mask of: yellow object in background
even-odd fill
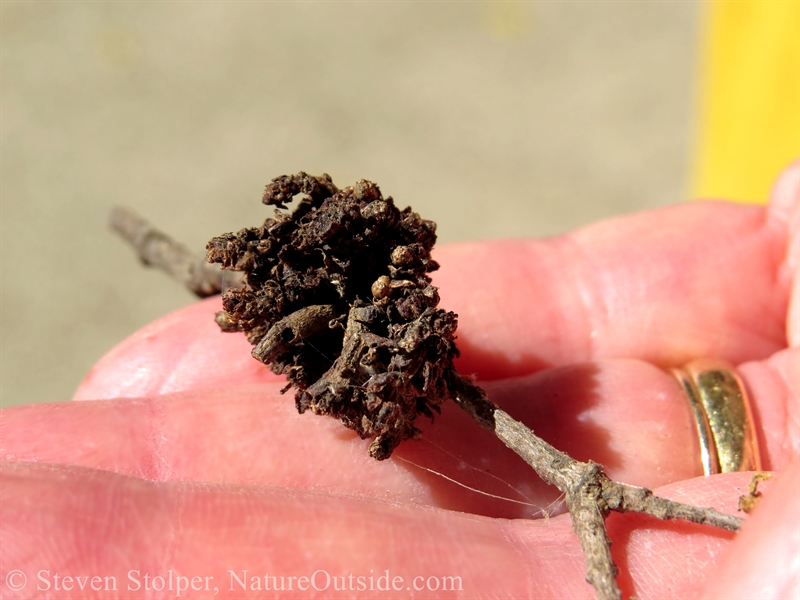
[[[800,0],[726,0],[709,4],[701,88],[700,136],[692,191],[694,197],[720,197],[746,202],[766,202],[771,186],[780,170],[800,155]]]

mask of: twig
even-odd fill
[[[145,265],[154,267],[164,271],[200,298],[219,294],[223,288],[223,272],[218,266],[206,262],[205,255],[197,255],[156,228],[132,210],[124,207],[112,207],[110,218],[111,227],[136,250],[138,256]],[[240,273],[227,273],[225,283],[230,287],[241,287],[241,277]]]

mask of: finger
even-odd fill
[[[800,345],[800,159],[794,163],[779,177],[771,193],[770,206],[770,215],[780,228],[786,229],[789,233],[789,239],[784,260],[778,275],[783,282],[790,282],[791,289],[787,325],[787,338],[789,347]]]
[[[16,409],[6,413],[6,445],[23,459],[84,464],[147,477],[259,482],[272,485],[307,486],[382,495],[398,499],[414,497],[421,502],[453,509],[498,516],[529,516],[555,502],[557,494],[546,486],[520,461],[450,402],[433,425],[421,419],[422,440],[401,445],[391,469],[367,459],[364,444],[334,420],[297,415],[290,396],[277,395],[278,385],[240,389],[202,390],[209,382],[204,353],[196,353],[197,368],[183,358],[186,374],[180,382],[186,389],[199,391],[169,399],[155,399],[127,404],[103,403],[74,412],[62,405]],[[592,460],[604,464],[613,478],[650,488],[701,474],[698,436],[685,394],[669,374],[642,361],[610,360],[559,368],[486,386],[491,398],[555,446],[580,460]],[[766,361],[746,363],[738,368],[750,392],[764,469],[782,469],[800,448],[800,425],[797,382],[800,378],[800,349],[785,350]],[[324,473],[307,480],[302,477],[312,464],[326,465]],[[468,490],[464,486],[516,501],[499,500]],[[131,361],[121,360],[116,368],[125,372]],[[359,472],[370,472],[370,477],[359,479]],[[46,435],[32,435],[31,431],[46,430]]]
[[[194,576],[200,589],[221,597],[263,597],[265,584],[286,586],[293,575],[292,589],[281,592],[282,597],[307,598],[315,572],[318,587],[324,587],[330,577],[345,577],[338,583],[357,586],[360,578],[373,589],[345,591],[345,595],[360,597],[408,597],[415,583],[426,598],[454,597],[453,591],[440,590],[445,582],[466,597],[561,598],[593,598],[594,593],[584,581],[581,551],[566,516],[545,521],[484,519],[458,513],[345,497],[268,488],[147,482],[102,471],[16,463],[2,465],[4,481],[1,560],[5,573],[15,569],[26,575],[29,585],[49,585],[48,598],[108,598],[103,586],[113,582],[128,598],[153,597],[152,585],[174,588],[154,595],[174,597],[176,585],[190,585]],[[700,526],[624,516],[610,523],[615,557],[630,576],[620,578],[625,596],[635,593],[637,598],[694,597],[713,563],[729,544],[731,534]],[[699,479],[663,492],[669,497],[691,500],[729,510],[737,486],[746,485],[745,477]],[[73,589],[59,592],[53,588],[55,574],[69,575],[97,576],[100,590],[79,590],[76,579],[69,582]],[[29,598],[33,589],[3,590],[6,598]],[[388,571],[389,590],[378,589],[378,578]]]
[[[434,274],[434,284],[440,287],[442,306],[459,314],[460,371],[476,373],[482,379],[515,376],[553,366],[612,357],[636,358],[663,366],[677,366],[698,357],[722,357],[734,363],[765,358],[784,346],[789,283],[776,277],[786,253],[786,229],[768,217],[767,209],[716,202],[698,202],[607,220],[560,237],[541,240],[480,242],[443,246],[435,252],[442,269]]]
[[[766,226],[763,209],[715,203],[686,205],[605,222],[564,237],[541,241],[487,242],[442,247],[437,253],[443,269],[435,275],[443,300],[441,305],[459,314],[460,371],[489,379],[530,373],[546,367],[617,356],[632,357],[663,365],[680,364],[696,357],[712,356],[737,362],[763,358],[783,347],[788,284],[775,285],[775,274],[785,248],[776,226]],[[219,299],[210,299],[161,319],[122,343],[99,362],[77,390],[75,399],[144,396],[187,389],[187,379],[211,386],[274,380],[262,365],[250,357],[250,347],[241,335],[219,333],[212,317],[220,308]]]
[[[741,375],[752,401],[753,415],[764,468],[774,470],[784,470],[800,451],[800,347],[787,348],[764,361],[753,361],[739,366],[737,370]]]
[[[797,511],[798,495],[800,488],[800,457],[796,457],[788,469],[782,473],[763,495],[752,516],[744,526],[729,553],[725,554],[713,572],[702,597],[710,599],[726,598],[771,599],[797,598],[800,594],[800,522]]]
[[[488,379],[526,374],[546,367],[617,356],[636,358],[662,365],[677,365],[698,357],[713,356],[737,363],[768,356],[785,345],[786,309],[791,281],[793,251],[786,249],[787,205],[800,206],[800,201],[778,193],[771,210],[718,203],[694,203],[607,221],[558,238],[546,240],[485,242],[447,246],[436,251],[443,268],[434,275],[446,308],[459,313],[460,370]],[[184,379],[203,377],[208,386],[274,380],[257,362],[249,360],[249,345],[237,334],[219,334],[211,316],[220,308],[219,299],[210,299],[158,321],[119,345],[94,368],[76,393],[76,399],[141,396],[184,390]],[[788,183],[775,189],[790,189]]]
[[[557,513],[558,492],[544,484],[525,463],[452,403],[446,403],[434,423],[420,418],[421,440],[401,445],[391,460],[379,463],[367,456],[368,441],[361,440],[333,419],[297,414],[290,396],[280,396],[276,383],[256,386],[220,388],[146,399],[26,406],[4,411],[4,454],[18,460],[78,464],[159,480],[221,481],[347,492],[495,516],[530,517],[543,509]],[[688,402],[676,380],[667,373],[639,360],[610,360],[555,369],[522,378],[492,383],[486,387],[494,401],[553,445],[580,460],[592,460],[603,464],[611,477],[629,483],[652,487],[702,474],[697,436]]]
[[[250,355],[252,347],[242,334],[222,333],[214,320],[215,313],[222,310],[220,297],[216,296],[196,303],[167,315],[140,330],[119,344],[98,361],[81,383],[73,396],[73,400],[126,397],[143,397],[193,389],[268,382],[284,381],[283,377],[277,376]]]

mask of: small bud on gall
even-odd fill
[[[385,298],[391,295],[392,289],[390,282],[390,278],[385,275],[378,278],[371,286],[371,292],[375,299],[380,299]]]
[[[400,267],[408,265],[413,261],[414,256],[410,249],[406,246],[397,246],[392,252],[391,257],[391,261],[393,265]]]

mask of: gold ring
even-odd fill
[[[730,472],[760,470],[761,466],[756,436],[748,397],[744,385],[730,364],[724,361],[712,359],[699,359],[691,362],[681,368],[671,370],[672,374],[677,378],[688,398],[696,423],[700,441],[701,459],[705,475]]]

